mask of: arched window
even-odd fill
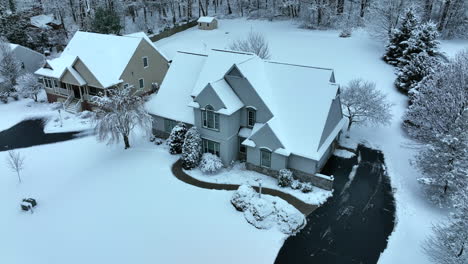
[[[211,105],[207,105],[203,111],[202,109],[202,123],[204,128],[219,130],[219,114],[217,113],[215,113],[214,109]]]
[[[262,167],[271,168],[271,151],[269,149],[263,148],[261,149],[260,150],[260,164]]]

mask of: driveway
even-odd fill
[[[340,264],[363,263],[376,264],[381,253],[386,248],[388,237],[393,230],[395,221],[395,208],[393,195],[389,179],[385,169],[383,154],[379,151],[373,150],[360,145],[357,150],[360,158],[356,157],[350,159],[346,159],[333,156],[325,166],[323,173],[327,175],[334,175],[335,179],[333,197],[324,205],[307,217],[308,225],[295,236],[288,238],[277,256],[275,263],[325,263],[329,264],[334,263]]]

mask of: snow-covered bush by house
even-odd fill
[[[81,119],[88,119],[94,117],[95,113],[90,111],[84,110],[86,111],[83,111],[77,114],[77,116]]]
[[[240,185],[237,191],[235,191],[231,199],[231,202],[234,207],[239,211],[243,212],[250,206],[250,202],[253,197],[257,194],[256,192],[251,186],[247,185]]]
[[[274,203],[276,214],[276,219],[277,225],[280,231],[286,234],[295,234],[306,225],[306,219],[304,215],[291,205],[284,201],[279,200]]]
[[[217,156],[213,154],[209,153],[204,153],[200,162],[199,166],[201,171],[205,173],[214,173],[221,169],[223,166],[221,159]]]
[[[303,193],[308,193],[312,191],[313,189],[313,187],[311,183],[307,182],[308,183],[302,183],[302,189],[301,189]]]
[[[253,197],[250,201],[250,205],[246,211],[245,209],[244,215],[247,221],[253,225],[257,228],[262,229],[268,229],[272,227],[276,220],[275,208],[272,202],[262,198],[257,197]]]
[[[296,179],[292,181],[291,184],[291,188],[295,190],[303,189],[302,188],[302,183],[298,180]]]
[[[169,137],[168,141],[169,147],[169,152],[172,154],[181,154],[182,152],[182,146],[184,142],[186,133],[187,133],[187,128],[185,124],[183,123],[178,123],[172,130]]]
[[[282,187],[286,187],[290,186],[292,181],[293,181],[293,173],[288,169],[282,169],[279,171],[278,178],[278,185]]]
[[[187,170],[195,168],[199,165],[202,152],[202,140],[197,128],[192,126],[186,133],[184,142],[182,148],[182,167]]]
[[[238,211],[244,212],[244,216],[248,222],[257,228],[262,229],[269,229],[276,225],[281,232],[289,235],[295,233],[305,226],[306,222],[305,216],[294,207],[285,201],[277,197],[266,195],[259,196],[257,192],[249,185],[241,185],[231,198],[231,202]]]

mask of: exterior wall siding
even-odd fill
[[[142,40],[136,50],[125,69],[120,78],[126,83],[133,86],[138,93],[143,93],[151,91],[151,84],[157,82],[155,83],[161,84],[167,71],[169,67],[168,63],[164,57],[160,54],[146,41]],[[144,79],[144,89],[139,89],[139,79]],[[143,64],[143,57],[148,57],[148,67],[145,68]]]
[[[79,71],[79,73],[87,83],[88,86],[91,86],[99,88],[104,88],[98,81],[92,73],[83,62],[79,59],[78,59],[73,66],[78,73]]]
[[[209,86],[204,89],[200,92],[200,93],[195,99],[196,102],[199,103],[200,107],[204,108],[207,106],[205,105],[210,105],[215,109],[213,110],[218,111],[222,108],[226,108],[224,104],[210,85],[207,85]]]
[[[217,28],[218,26],[218,22],[215,18],[211,23],[206,23],[204,22],[198,23],[198,28],[204,30],[212,30]]]
[[[42,67],[45,62],[45,56],[39,53],[29,49],[22,46],[17,46],[13,51],[15,58],[19,60],[20,62],[24,64],[25,68],[23,69],[28,72],[33,73],[37,70]]]

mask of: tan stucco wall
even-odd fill
[[[83,78],[87,83],[88,86],[91,86],[99,88],[104,88],[98,81],[95,77],[82,61],[79,59],[78,59],[73,66],[75,69]]]
[[[137,91],[139,88],[139,79],[142,78],[144,79],[144,90],[138,92],[146,92],[150,91],[151,87],[151,83],[157,82],[157,83],[161,84],[163,79],[169,68],[168,61],[158,52],[146,41],[142,40],[136,50],[129,62],[122,75],[121,74],[121,78],[124,82],[134,86]],[[144,69],[143,61],[143,57],[148,57],[148,67]]]

